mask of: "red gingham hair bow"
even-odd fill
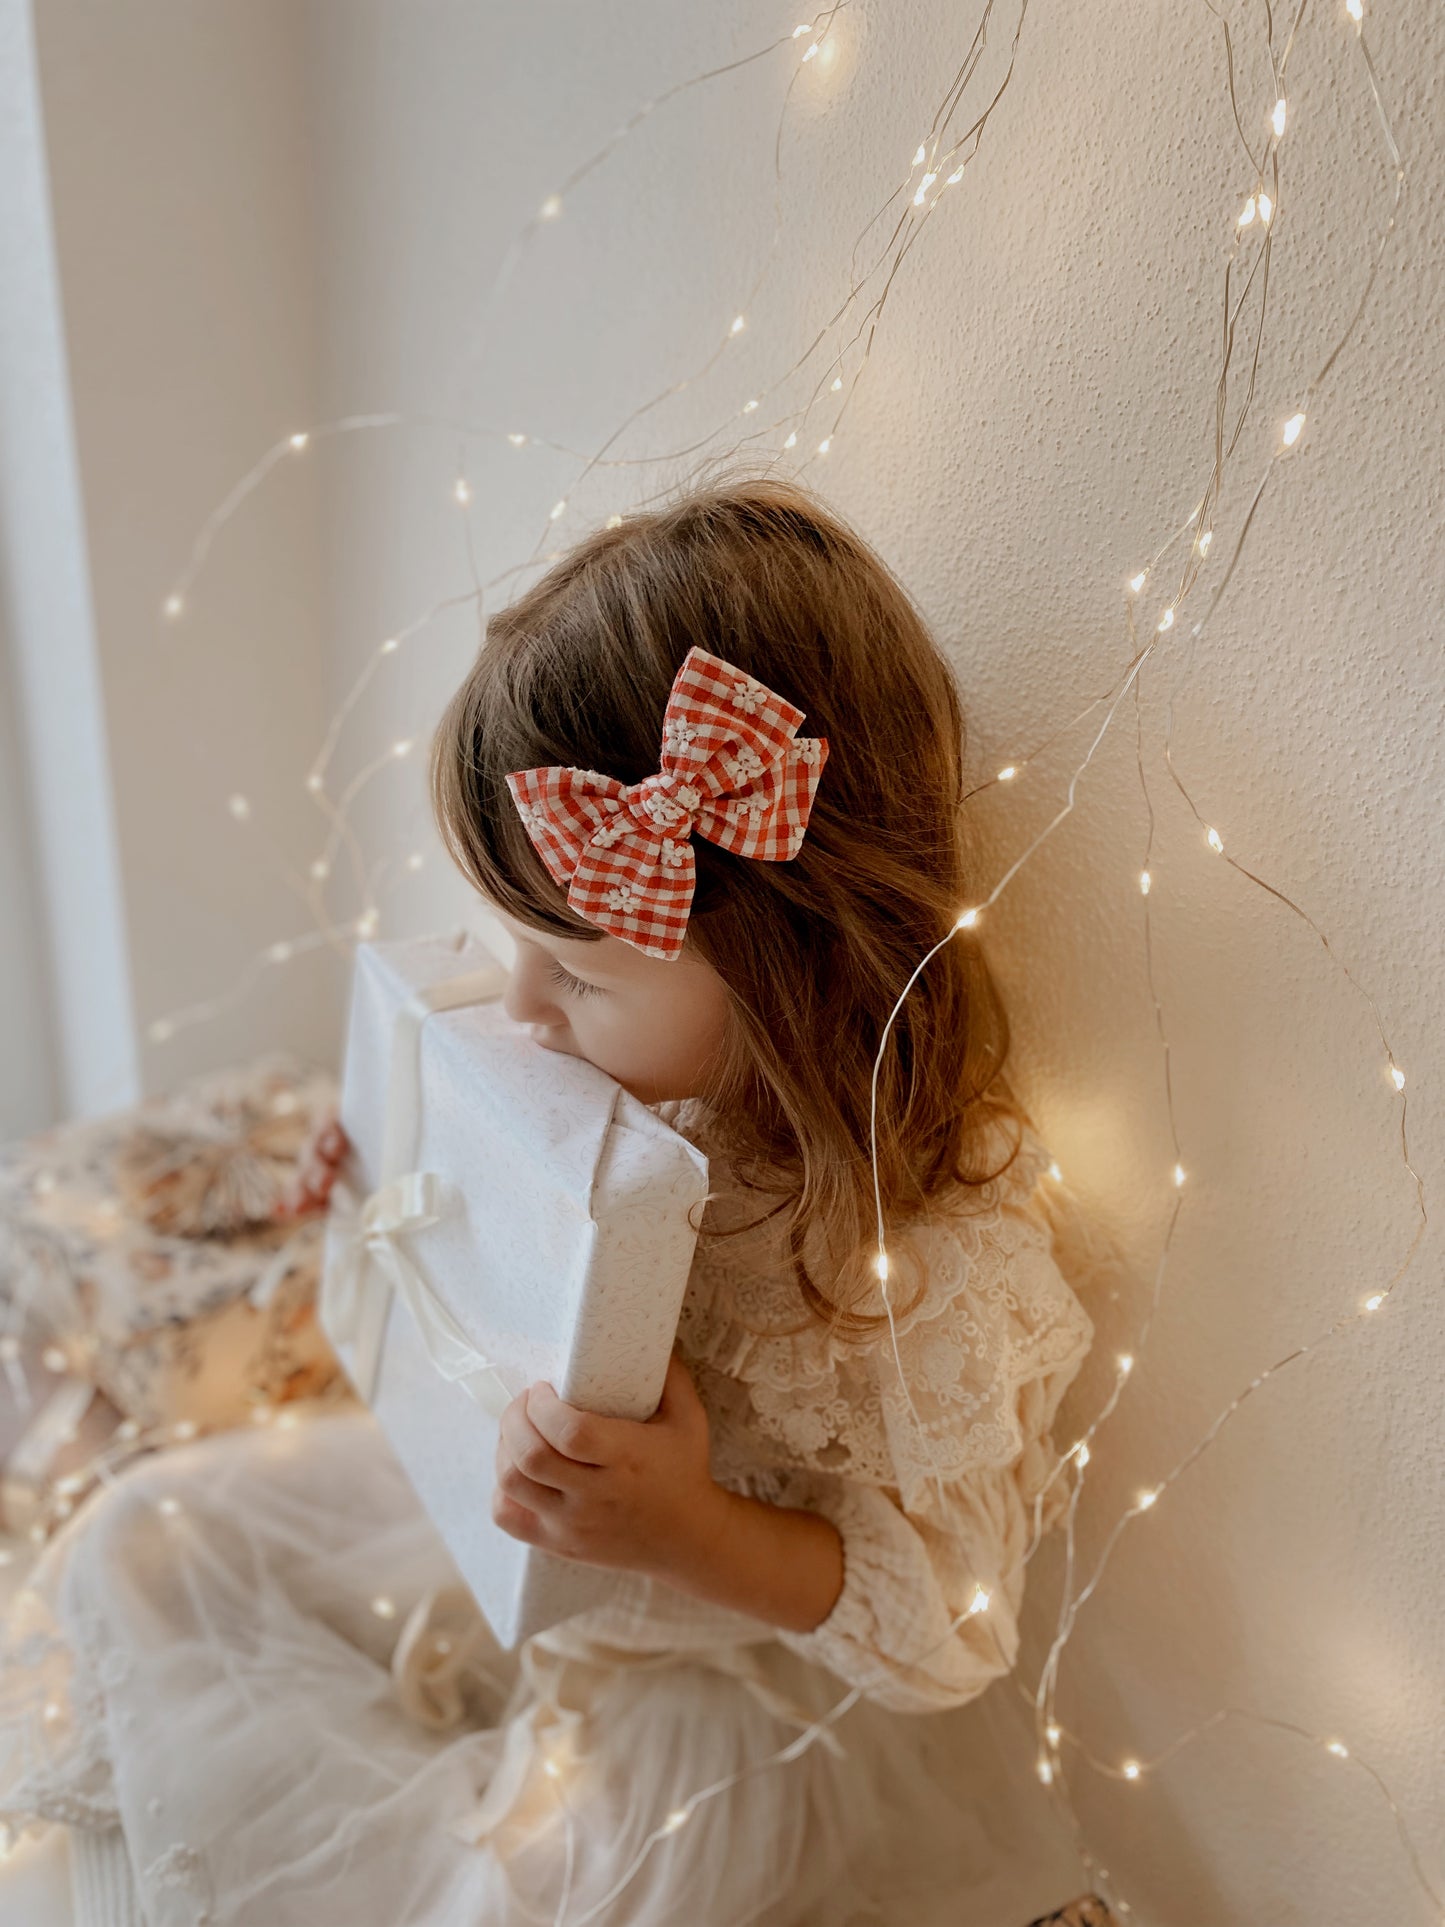
[[[698,648],[691,648],[675,679],[663,719],[660,771],[631,786],[594,771],[552,766],[510,773],[506,780],[528,835],[576,914],[651,956],[672,960],[682,951],[695,884],[692,831],[735,854],[770,861],[791,860],[802,843],[828,747],[826,739],[795,737],[804,713],[738,668]]]

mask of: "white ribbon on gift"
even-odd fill
[[[335,1340],[355,1346],[354,1382],[359,1395],[369,1404],[374,1398],[386,1315],[392,1298],[399,1298],[412,1316],[426,1353],[442,1379],[458,1384],[491,1415],[498,1418],[513,1398],[494,1366],[476,1347],[433,1289],[399,1239],[436,1223],[455,1202],[454,1193],[435,1173],[410,1172],[377,1189],[359,1211],[344,1184],[333,1190],[333,1209],[340,1195],[341,1249],[327,1269],[322,1288],[323,1323]]]
[[[321,1290],[321,1321],[333,1340],[353,1346],[352,1380],[365,1402],[374,1402],[388,1317],[395,1298],[406,1304],[431,1363],[443,1379],[458,1384],[486,1411],[498,1418],[513,1396],[492,1362],[477,1349],[400,1241],[436,1223],[456,1202],[455,1193],[437,1174],[405,1168],[415,1160],[421,1129],[421,1030],[428,1017],[496,997],[506,977],[499,963],[485,969],[414,991],[397,1014],[393,1036],[379,1186],[358,1210],[351,1189],[338,1180],[331,1195],[342,1243],[326,1267]]]

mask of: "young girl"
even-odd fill
[[[960,929],[891,1014],[914,968],[979,893],[960,822],[963,726],[951,672],[902,589],[867,545],[795,485],[751,480],[708,488],[589,536],[501,615],[437,730],[432,769],[437,819],[454,858],[516,940],[505,1008],[544,1048],[589,1058],[708,1152],[713,1184],[661,1406],[647,1423],[596,1418],[534,1384],[501,1417],[494,1520],[516,1538],[626,1575],[622,1597],[500,1653],[368,1413],[186,1445],[134,1469],[51,1543],[15,1613],[0,1705],[0,1818],[70,1822],[82,1926],[509,1927],[525,1921],[648,1927],[959,1922],[982,1846],[957,1795],[933,1770],[916,1715],[964,1705],[1013,1666],[1026,1555],[1064,1496],[1049,1428],[1093,1330],[1061,1267],[1043,1148],[1002,1081],[1008,1031],[974,932]]]

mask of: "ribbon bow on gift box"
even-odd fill
[[[435,1173],[411,1172],[379,1187],[359,1210],[351,1190],[340,1180],[333,1189],[332,1203],[342,1241],[340,1251],[326,1270],[322,1288],[322,1321],[333,1340],[355,1346],[354,1382],[359,1395],[369,1404],[374,1398],[386,1319],[393,1294],[401,1299],[414,1320],[425,1351],[442,1379],[459,1384],[491,1415],[498,1418],[513,1398],[491,1361],[479,1352],[429,1284],[400,1240],[439,1221],[455,1202],[455,1193]]]
[[[437,1174],[405,1168],[419,1156],[421,1112],[421,1033],[428,1018],[497,996],[506,974],[494,961],[481,970],[415,990],[397,1014],[380,1169],[384,1182],[358,1207],[355,1191],[339,1177],[331,1193],[332,1222],[339,1239],[328,1256],[320,1294],[321,1326],[334,1342],[354,1346],[352,1380],[365,1403],[374,1403],[387,1320],[393,1296],[400,1297],[413,1318],[426,1353],[442,1379],[460,1384],[477,1404],[498,1419],[513,1397],[491,1361],[478,1351],[414,1262],[401,1240],[438,1222],[456,1203],[456,1193]]]

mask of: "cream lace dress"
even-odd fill
[[[828,1515],[842,1534],[846,1575],[835,1606],[815,1630],[794,1634],[629,1574],[615,1601],[500,1653],[368,1413],[349,1411],[286,1429],[215,1435],[142,1463],[85,1507],[47,1549],[14,1604],[0,1655],[0,1821],[70,1823],[80,1927],[514,1927],[522,1922],[613,1927],[801,1927],[958,1922],[982,1838],[920,1745],[931,1713],[971,1701],[1013,1664],[1028,1546],[1065,1497],[1049,1427],[1092,1338],[1049,1204],[1048,1153],[1029,1134],[1012,1168],[988,1187],[950,1193],[893,1245],[895,1306],[912,1296],[914,1262],[928,1279],[920,1305],[863,1348],[796,1326],[801,1310],[774,1219],[732,1238],[714,1235],[761,1212],[719,1163],[677,1338],[710,1416],[714,1477],[736,1491]],[[705,1114],[694,1103],[659,1108],[707,1150]]]

